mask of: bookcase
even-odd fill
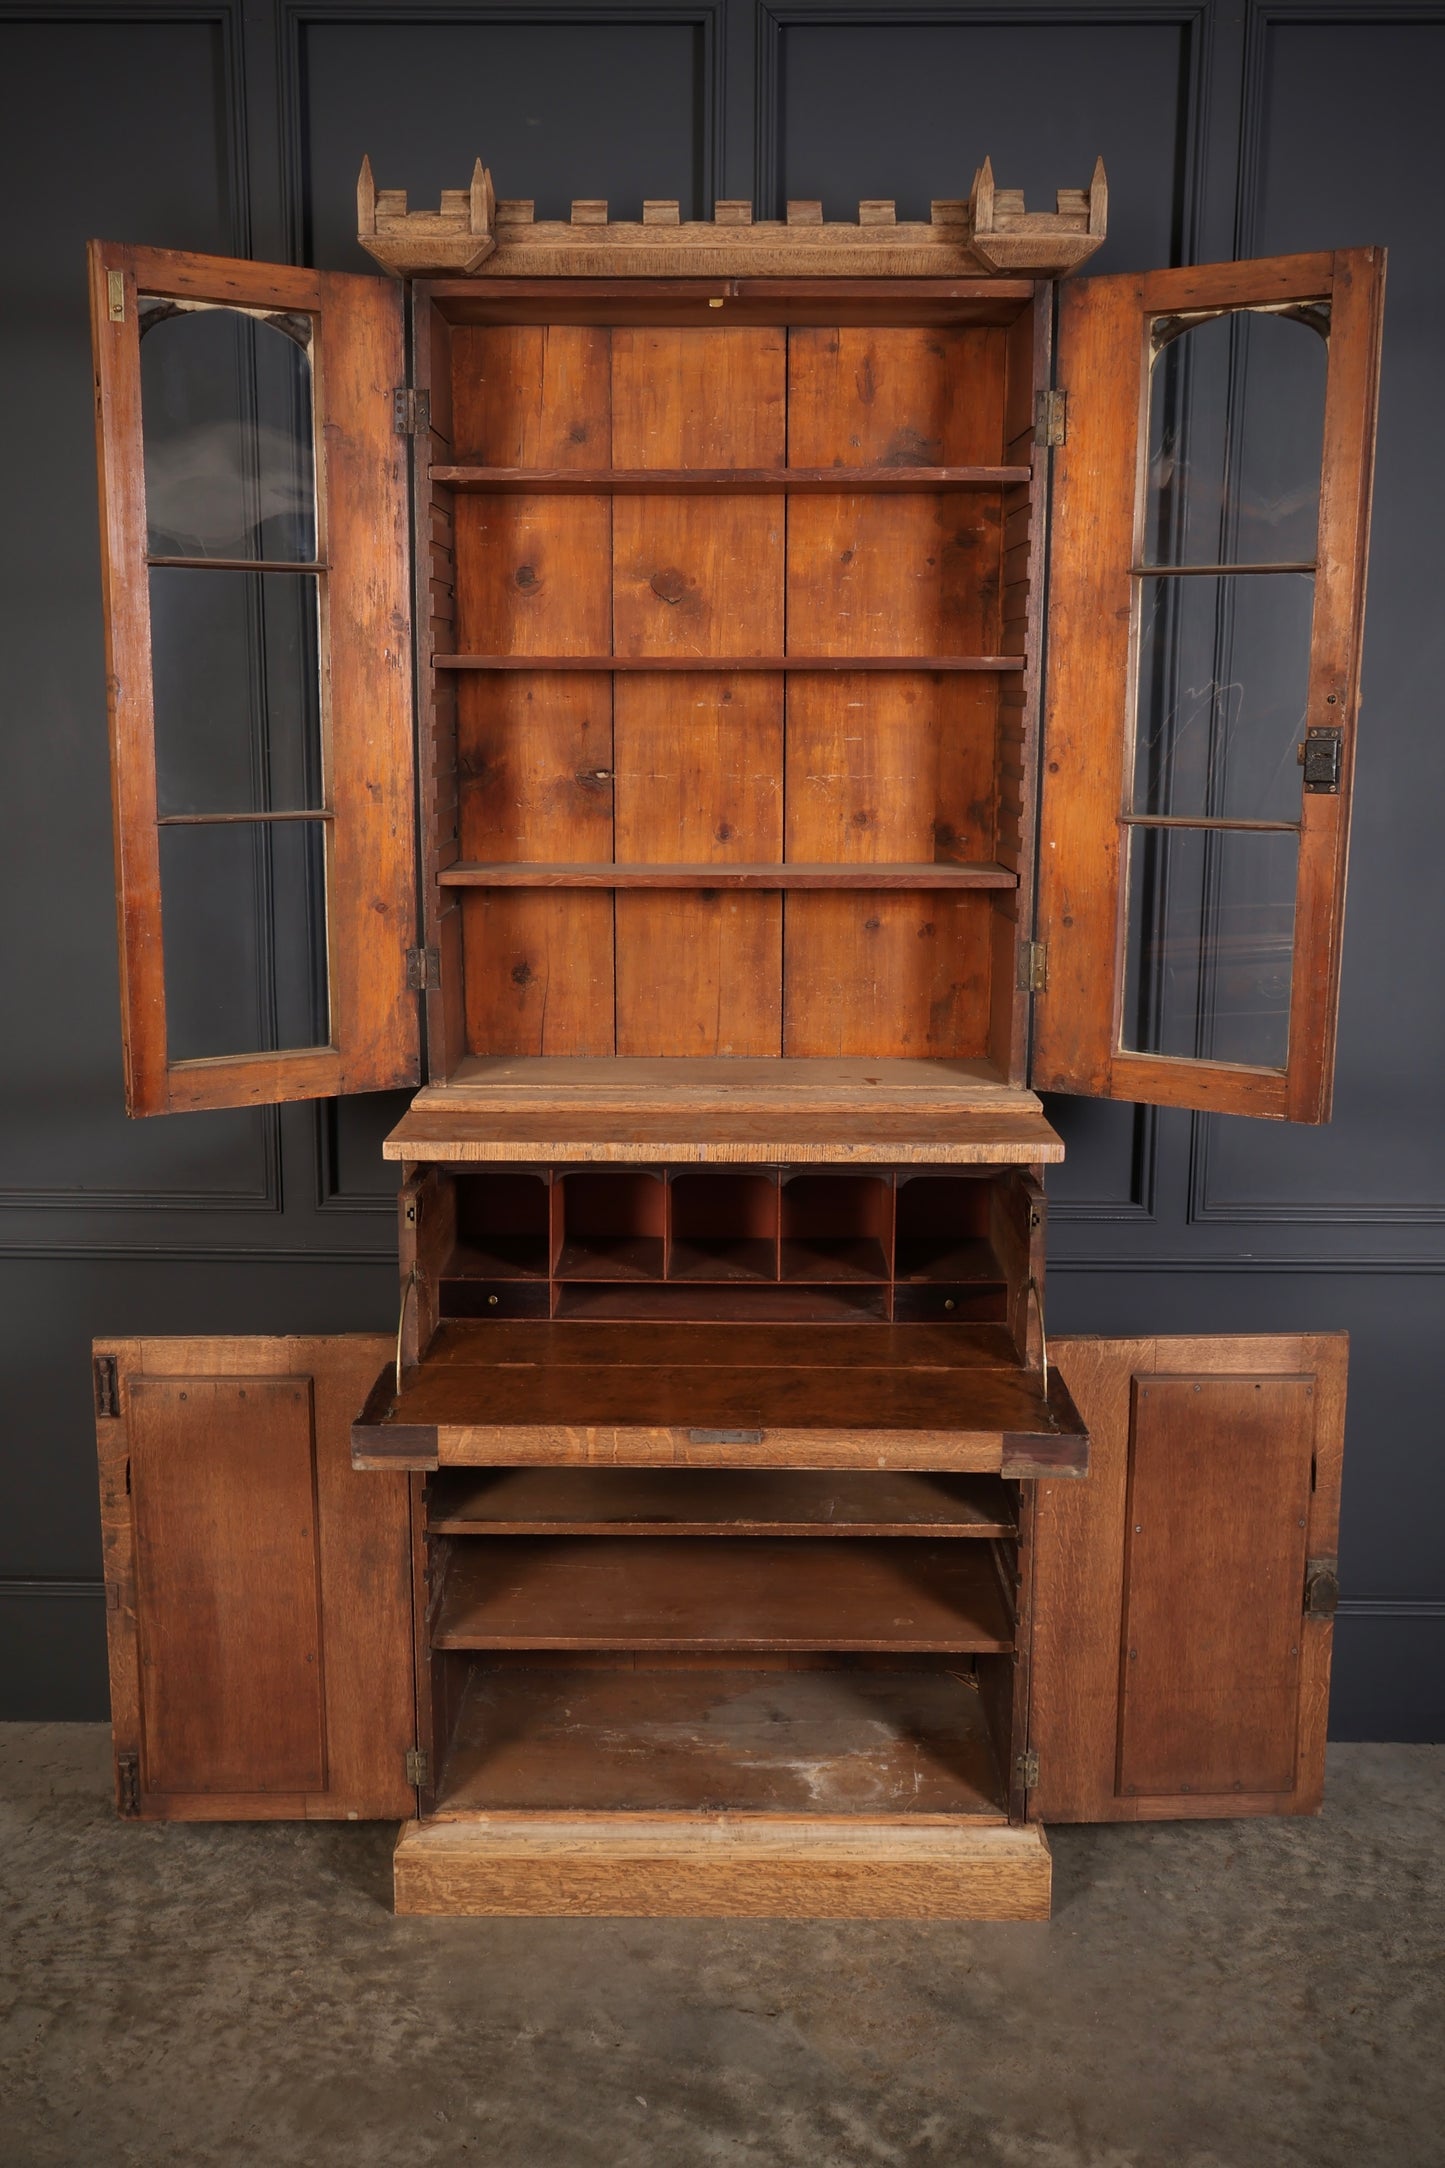
[[[92,255],[128,1100],[137,1115],[419,1085],[384,1152],[400,1165],[397,1341],[96,1342],[119,1806],[135,1815],[393,1814],[400,1910],[1040,1917],[1050,1902],[1045,1819],[1305,1810],[1319,1801],[1345,1354],[1339,1336],[1051,1344],[1046,1314],[1047,1169],[1063,1156],[1035,1086],[1312,1121],[1329,1111],[1384,258],[1372,249],[1055,284],[1103,239],[1104,176],[1035,213],[983,168],[970,196],[912,224],[877,202],[837,225],[806,203],[767,223],[739,204],[692,224],[664,203],[625,223],[582,201],[564,223],[494,199],[486,173],[424,214],[362,172],[359,229],[395,284],[94,243]]]

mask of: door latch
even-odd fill
[[[1336,1558],[1320,1558],[1307,1561],[1304,1596],[1304,1612],[1307,1617],[1332,1619],[1336,1614],[1340,1593]]]
[[[118,1359],[110,1353],[93,1356],[93,1380],[95,1412],[100,1417],[114,1418],[119,1415],[118,1392]]]
[[[1341,726],[1310,727],[1298,750],[1297,758],[1304,771],[1304,790],[1309,793],[1338,794],[1341,783],[1343,748],[1343,731]]]

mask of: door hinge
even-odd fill
[[[118,1809],[121,1816],[131,1818],[138,1816],[140,1811],[139,1755],[134,1752],[122,1752],[117,1755],[116,1762],[118,1785]]]
[[[1322,1618],[1333,1618],[1337,1609],[1340,1592],[1336,1557],[1307,1560],[1304,1593],[1304,1612],[1307,1617]]]
[[[1297,760],[1304,770],[1304,791],[1314,793],[1338,794],[1341,784],[1343,749],[1343,730],[1341,726],[1310,727],[1305,739],[1297,749]]]
[[[1039,1757],[1036,1750],[1030,1749],[1016,1756],[1015,1769],[1016,1780],[1020,1788],[1027,1791],[1037,1788],[1039,1781]]]
[[[1019,986],[1021,990],[1033,993],[1043,993],[1047,987],[1047,964],[1048,960],[1047,943],[1027,942],[1021,946],[1019,969]]]
[[[1056,448],[1065,444],[1067,436],[1067,393],[1062,389],[1040,390],[1036,395],[1035,408],[1034,445],[1045,448]]]
[[[107,272],[107,313],[109,322],[124,323],[126,319],[125,275],[121,270],[112,269]]]
[[[407,1751],[405,1758],[406,1776],[407,1783],[418,1788],[425,1788],[429,1786],[429,1753],[425,1749],[414,1748]]]
[[[93,1356],[93,1378],[95,1411],[97,1416],[113,1418],[119,1416],[118,1391],[118,1364],[115,1355],[104,1354]]]
[[[408,989],[417,992],[439,991],[441,983],[439,949],[433,946],[410,949],[406,950],[406,978]]]
[[[424,436],[429,432],[431,424],[429,391],[400,386],[393,390],[394,433],[412,436]]]

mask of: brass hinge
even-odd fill
[[[400,386],[393,390],[394,433],[412,436],[424,436],[429,432],[431,424],[429,391]]]
[[[116,1757],[119,1811],[122,1817],[132,1818],[139,1815],[140,1807],[139,1758],[136,1752],[121,1752]]]
[[[1067,393],[1062,389],[1040,390],[1036,395],[1035,408],[1034,445],[1044,448],[1056,448],[1065,444],[1067,436]]]
[[[1020,952],[1019,973],[1019,985],[1021,990],[1033,993],[1043,993],[1047,987],[1047,943],[1029,942],[1023,945]]]
[[[1340,1592],[1336,1557],[1307,1560],[1304,1594],[1304,1612],[1307,1617],[1333,1618],[1337,1609]]]
[[[405,1758],[406,1778],[407,1783],[418,1788],[426,1788],[429,1784],[429,1755],[426,1749],[414,1748],[407,1751]]]
[[[107,272],[107,313],[109,322],[124,323],[126,319],[125,275],[121,270],[112,269]]]
[[[406,954],[406,978],[408,989],[417,992],[439,991],[441,983],[439,949],[433,946],[407,949]]]
[[[1016,1756],[1015,1773],[1017,1782],[1020,1788],[1027,1791],[1037,1788],[1039,1781],[1039,1757],[1036,1750],[1030,1749]]]
[[[98,1416],[113,1418],[119,1416],[118,1391],[118,1364],[115,1355],[104,1354],[93,1356],[93,1380],[95,1411]]]
[[[1297,749],[1297,760],[1304,770],[1304,791],[1312,793],[1338,794],[1341,784],[1343,749],[1343,730],[1341,726],[1310,727],[1305,739]]]

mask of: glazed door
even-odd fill
[[[1051,1350],[1091,1432],[1088,1480],[1037,1485],[1033,1529],[1033,1632],[1029,1744],[1039,1760],[1028,1811],[1044,1821],[1108,1821],[1313,1812],[1322,1794],[1334,1609],[1347,1337],[1334,1334],[1132,1340],[1061,1340]]]
[[[161,1819],[393,1818],[416,1812],[407,1757],[416,1744],[412,1643],[411,1510],[407,1476],[352,1471],[348,1430],[389,1344],[377,1336],[97,1341],[94,1359],[117,1803],[122,1814]]]
[[[393,391],[404,379],[401,290],[381,280],[92,242],[90,256],[127,1108],[132,1115],[311,1098],[415,1084],[419,1074],[419,1011],[407,977],[415,910],[412,705],[405,438],[395,433]]]
[[[1365,249],[1083,281],[1062,293],[1058,367],[1067,402],[1066,439],[1056,452],[1039,889],[1043,982],[1035,1004],[1035,1087],[1309,1122],[1327,1120],[1331,1102],[1385,254]]]

